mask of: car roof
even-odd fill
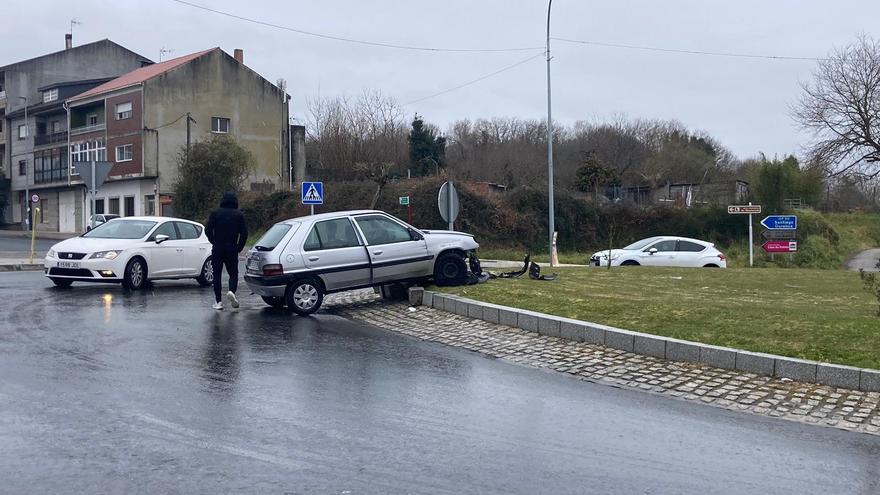
[[[692,238],[676,236],[654,236],[659,240],[681,240],[693,242],[709,246],[714,245],[711,242]]]
[[[201,226],[203,225],[201,223],[190,220],[180,218],[172,217],[148,216],[128,216],[126,217],[120,217],[121,220],[131,220],[150,221],[157,222],[176,221],[189,223]]]
[[[278,223],[290,223],[312,221],[318,221],[346,216],[365,214],[378,214],[389,215],[385,212],[376,210],[347,210],[343,211],[338,211],[298,217],[286,220]]]

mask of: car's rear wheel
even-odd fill
[[[67,288],[71,286],[73,282],[72,280],[67,279],[55,278],[51,278],[51,281],[58,287],[63,288]]]
[[[640,266],[640,265],[637,261],[631,260],[627,260],[623,262],[622,261],[621,266]]]
[[[285,303],[285,297],[265,296],[260,296],[265,303],[274,308],[280,308],[284,307]]]
[[[434,272],[434,282],[440,286],[448,286],[461,285],[467,282],[467,267],[464,259],[459,253],[453,252],[447,252],[440,255],[435,263]]]
[[[209,256],[202,266],[200,274],[196,279],[200,286],[206,287],[213,285],[213,273],[212,260],[210,256]]]
[[[287,306],[296,313],[302,316],[308,315],[317,311],[320,307],[323,301],[324,293],[322,286],[318,281],[312,278],[307,278],[294,281],[288,287],[285,299]]]
[[[123,283],[124,287],[131,290],[142,290],[146,285],[148,280],[147,277],[147,266],[143,259],[139,258],[134,258],[127,264],[124,272]]]

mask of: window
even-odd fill
[[[654,244],[649,248],[645,250],[650,252],[650,249],[655,249],[659,252],[672,252],[676,250],[676,242],[678,241],[672,240],[667,240],[659,242]]]
[[[700,252],[704,250],[705,246],[692,242],[681,240],[679,243],[677,251],[684,252]]]
[[[131,143],[126,145],[118,146],[116,148],[116,162],[123,162],[132,160],[132,147]]]
[[[155,205],[155,195],[144,195],[144,215],[149,216],[154,216],[156,212]]]
[[[371,245],[378,245],[409,241],[413,240],[407,228],[383,216],[374,215],[368,216],[357,217],[356,220],[364,235],[367,241]]]
[[[25,160],[20,160],[18,164],[19,166],[19,176],[23,176],[27,174],[27,161]]]
[[[229,129],[230,119],[226,118],[218,117],[212,117],[212,132],[217,133],[228,133]]]
[[[169,240],[177,240],[178,236],[177,231],[174,225],[174,222],[165,222],[156,229],[150,238],[150,240],[155,240],[156,236],[160,235],[164,235],[168,236]]]
[[[52,134],[56,134],[61,132],[61,128],[60,121],[56,120],[50,123],[50,133]]]
[[[34,183],[41,183],[58,182],[67,179],[69,171],[67,165],[67,154],[65,150],[61,149],[54,149],[34,153]]]
[[[97,140],[71,144],[71,161],[76,162],[106,161],[106,149],[104,139],[97,139]]]
[[[292,228],[292,224],[280,223],[270,228],[257,242],[254,247],[257,251],[272,251]],[[311,245],[314,246],[316,241],[314,239]],[[313,230],[316,239],[317,233]]]
[[[198,239],[201,233],[199,228],[192,224],[184,222],[175,222],[178,230],[180,234],[180,238],[185,240],[190,239]]]
[[[109,201],[109,213],[117,215],[119,215],[120,209],[120,201],[118,197],[116,198],[110,198]]]
[[[95,202],[95,214],[103,214],[105,211],[105,201],[102,197],[102,199],[96,199]]]
[[[82,237],[93,238],[124,239],[142,239],[156,224],[156,222],[141,220],[125,220],[123,219],[105,223],[85,233]]]
[[[98,116],[96,113],[92,113],[87,115],[87,126],[96,126],[98,123]]]
[[[134,197],[129,196],[124,198],[124,216],[135,216],[135,204]]]
[[[28,128],[27,124],[22,124],[18,126],[18,138],[19,140],[23,140],[27,137],[28,133]]]
[[[59,89],[55,88],[43,92],[43,102],[46,103],[50,102],[55,101],[58,99],[58,90]]]
[[[4,120],[0,119],[0,132],[3,132],[3,121]]]
[[[116,120],[123,120],[128,119],[132,117],[132,102],[121,103],[116,105]]]
[[[321,249],[336,249],[359,246],[360,244],[356,233],[348,218],[342,218],[317,223],[313,228],[304,245],[304,250],[309,251]]]
[[[39,209],[39,223],[48,223],[48,215],[46,214],[48,206],[48,200],[44,199],[41,199]]]

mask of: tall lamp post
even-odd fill
[[[547,28],[546,50],[547,72],[547,128],[548,170],[548,199],[549,221],[548,225],[549,235],[549,250],[551,266],[555,266],[554,250],[555,215],[554,208],[554,183],[553,144],[552,114],[551,111],[551,76],[550,63],[551,59],[550,44],[550,17],[552,4],[552,0],[548,1]]]
[[[25,225],[27,226],[27,230],[31,230],[33,227],[30,213],[31,211],[31,204],[29,190],[29,185],[27,173],[27,164],[26,162],[25,171],[25,199],[27,207],[25,211],[26,215]],[[18,99],[24,100],[25,139],[30,138],[28,118],[28,96],[18,96]]]

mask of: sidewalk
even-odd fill
[[[79,234],[75,233],[42,232],[38,230],[36,233],[36,239],[57,240],[64,240],[79,236]],[[15,238],[31,238],[32,232],[28,231],[10,230],[0,230],[0,237]]]
[[[30,252],[0,252],[0,272],[17,271],[43,271],[43,262],[46,252],[36,252],[33,259],[33,264],[30,263]]]

